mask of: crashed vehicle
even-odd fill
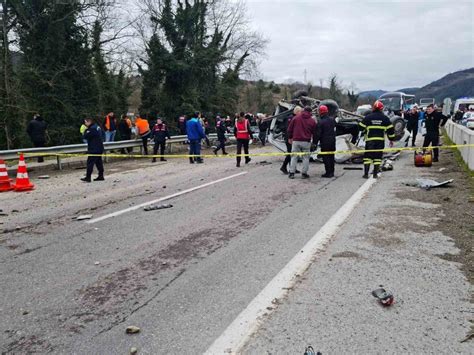
[[[284,135],[289,117],[291,117],[296,106],[304,107],[309,105],[313,111],[313,116],[319,119],[318,109],[320,105],[327,105],[330,117],[335,117],[336,123],[336,150],[342,152],[334,154],[336,163],[344,163],[349,162],[358,163],[362,162],[363,154],[359,151],[365,148],[364,136],[360,134],[359,123],[370,110],[361,114],[354,113],[340,108],[336,101],[330,99],[322,100],[317,99],[306,96],[304,92],[296,95],[291,101],[282,100],[278,103],[273,116],[267,118],[271,123],[268,137],[268,141],[279,150],[283,152],[287,152]],[[406,123],[404,119],[398,116],[386,112],[394,126],[396,138],[393,143],[393,148],[400,148],[405,147],[410,138],[410,134],[406,129]],[[319,146],[312,156],[312,160],[320,160],[318,153],[320,149]],[[395,153],[387,153],[384,157],[393,157]]]

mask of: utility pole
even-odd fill
[[[304,82],[306,85],[307,81],[307,71],[308,70],[304,69]]]

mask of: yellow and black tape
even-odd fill
[[[202,154],[199,156],[187,154],[177,154],[151,155],[129,154],[103,154],[71,153],[58,153],[41,152],[37,153],[23,153],[25,157],[55,156],[60,157],[89,157],[100,156],[106,158],[172,158],[176,159],[183,158],[195,158],[199,157],[204,158],[224,158],[247,157],[281,157],[289,155],[292,156],[297,156],[314,155],[316,152],[297,152],[288,153],[284,152],[264,153],[236,154],[230,153],[226,155]],[[348,154],[362,154],[368,152],[396,153],[403,151],[419,151],[423,149],[427,150],[431,150],[435,148],[441,149],[466,148],[470,148],[474,147],[474,144],[458,144],[454,145],[446,145],[435,147],[428,147],[424,148],[416,147],[391,148],[377,149],[371,149],[367,150],[363,149],[331,151],[325,152],[317,152],[320,155]]]

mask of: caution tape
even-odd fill
[[[414,151],[440,149],[467,148],[474,147],[474,144],[457,144],[455,145],[447,145],[435,147],[405,147],[399,148],[367,149],[341,150],[331,151],[295,152],[287,153],[283,152],[265,153],[235,154],[230,153],[226,155],[205,154],[201,155],[179,154],[174,155],[170,154],[158,155],[119,154],[112,154],[62,153],[23,153],[25,157],[55,156],[60,157],[93,157],[116,158],[189,158],[225,158],[248,157],[280,157],[290,155],[290,156],[321,155],[350,154],[362,154],[371,152],[396,153],[403,151]]]

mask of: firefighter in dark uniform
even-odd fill
[[[390,120],[383,112],[384,106],[382,102],[377,100],[373,106],[373,112],[366,116],[359,124],[360,130],[365,133],[365,150],[382,150],[385,146],[385,134],[388,138],[391,141],[395,139],[395,134],[394,127]],[[364,153],[363,163],[364,161],[364,179],[369,177],[370,164],[374,164],[373,177],[377,179],[380,166],[382,162],[383,152],[369,152]]]
[[[162,121],[159,117],[157,121],[152,130],[152,136],[154,139],[154,145],[153,154],[156,155],[160,147],[160,154],[161,156],[160,161],[167,161],[163,156],[165,152],[166,144],[166,138],[170,139],[171,137],[168,130],[166,125]],[[152,158],[152,162],[156,162],[156,157]]]
[[[423,147],[428,147],[431,142],[432,147],[439,147],[439,126],[443,127],[447,122],[448,118],[438,111],[436,111],[433,104],[432,104],[427,107],[425,115],[425,120],[426,134],[424,140]],[[434,153],[434,157],[433,162],[439,162],[439,148],[433,148]]]
[[[104,153],[103,136],[101,128],[90,118],[85,118],[84,123],[87,127],[83,135],[83,139],[87,140],[88,150],[87,148],[87,153],[96,155],[100,155]],[[83,181],[90,183],[91,181],[91,177],[94,165],[97,167],[98,173],[98,177],[94,181],[104,181],[104,169],[103,165],[102,156],[88,156],[87,162],[87,166],[86,177],[80,179]]]
[[[324,105],[319,105],[319,111],[320,119],[317,126],[317,132],[316,139],[314,143],[316,146],[320,141],[321,148],[321,152],[334,152],[336,149],[336,147],[335,119],[329,116],[329,112],[328,107]],[[323,162],[325,166],[325,174],[322,175],[323,178],[330,178],[334,177],[335,163],[335,158],[334,154],[323,154],[322,156]]]

